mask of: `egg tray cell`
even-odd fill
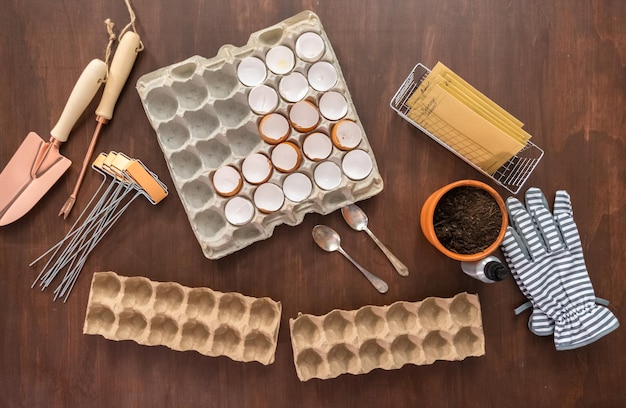
[[[431,364],[438,360],[462,360],[470,356],[480,356],[485,354],[480,302],[476,294],[461,293],[452,298],[427,298],[420,302],[399,301],[388,306],[366,306],[354,311],[334,310],[323,316],[303,314],[289,320],[295,367],[300,381],[306,381],[313,378],[326,379],[334,378],[342,374],[363,374],[377,368],[388,370],[400,368],[406,364],[423,365]]]
[[[255,298],[236,293],[222,293],[206,288],[189,288],[173,282],[155,282],[143,277],[122,277],[113,272],[96,272],[93,277],[83,330],[84,334],[100,335],[109,340],[132,340],[140,344],[151,346],[162,345],[177,351],[194,350],[206,356],[226,356],[234,360],[246,362],[255,361],[268,365],[274,361],[282,307],[281,303],[268,298]]]
[[[317,15],[309,11],[305,11],[275,25],[252,34],[247,44],[241,47],[223,45],[215,57],[207,59],[198,55],[142,76],[137,83],[137,90],[150,123],[155,130],[158,142],[163,152],[176,188],[196,237],[208,259],[217,259],[271,236],[275,227],[282,224],[299,225],[307,213],[327,214],[348,204],[374,196],[383,189],[383,183],[370,145],[357,113],[335,54]],[[313,172],[318,163],[304,157],[298,171],[309,177],[314,185],[307,200],[297,203],[285,198],[284,204],[277,212],[265,213],[255,209],[252,221],[242,226],[231,225],[226,218],[224,209],[228,199],[217,194],[212,183],[212,175],[220,167],[231,165],[240,171],[243,160],[250,154],[263,153],[269,157],[272,146],[261,139],[258,128],[261,117],[249,108],[247,96],[251,89],[240,82],[237,75],[237,67],[243,58],[253,56],[263,60],[268,50],[279,45],[285,45],[293,50],[298,36],[306,32],[316,32],[325,42],[325,52],[320,61],[331,62],[337,73],[337,83],[329,90],[340,92],[348,102],[348,111],[344,118],[354,120],[362,131],[362,139],[357,148],[366,152],[372,160],[372,171],[363,179],[355,181],[342,174],[341,182],[335,189],[323,190],[316,185],[313,179]],[[245,181],[238,195],[253,201],[256,186]],[[347,152],[333,146],[331,156],[327,159],[341,167],[342,159]],[[335,122],[322,118],[315,131],[320,131],[329,136]],[[281,77],[268,70],[264,84],[278,90],[278,83]],[[288,140],[301,147],[307,133],[300,133],[292,129]],[[306,76],[310,63],[297,58],[293,70]],[[274,170],[268,181],[280,186],[288,174]],[[322,94],[310,86],[304,99],[317,104]],[[279,103],[275,111],[287,116],[291,104],[279,98]]]

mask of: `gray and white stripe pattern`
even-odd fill
[[[596,297],[585,265],[580,237],[574,220],[570,196],[565,190],[557,191],[554,204],[554,213],[550,212],[547,201],[540,189],[530,188],[526,193],[526,206],[513,197],[506,200],[510,223],[502,244],[503,253],[513,276],[522,293],[530,300],[533,306],[533,311],[529,320],[529,328],[535,334],[544,336],[554,334],[555,348],[562,350],[577,348],[593,342],[619,326],[617,319],[610,310],[595,303]]]

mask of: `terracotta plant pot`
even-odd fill
[[[453,259],[464,262],[474,262],[482,259],[488,256],[498,248],[504,237],[508,223],[508,218],[504,201],[497,191],[488,185],[479,181],[473,180],[461,180],[445,186],[436,191],[428,197],[423,206],[420,215],[420,223],[422,231],[429,242],[445,255]],[[445,247],[439,240],[435,231],[434,221],[435,210],[440,200],[446,193],[455,188],[464,186],[469,187],[475,187],[483,190],[489,193],[495,200],[500,210],[502,220],[499,234],[494,242],[483,251],[471,254],[463,254],[452,251]]]

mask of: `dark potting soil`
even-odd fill
[[[453,189],[444,194],[435,208],[433,223],[436,235],[442,245],[451,251],[461,254],[474,254],[482,251],[489,247],[498,237],[501,227],[502,216],[496,200],[487,192],[479,188],[467,186],[460,186]]]

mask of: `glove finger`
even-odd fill
[[[513,227],[508,226],[505,235],[501,244],[501,248],[509,266],[523,264],[532,259],[527,246],[525,242]]]
[[[537,207],[534,212],[533,216],[536,222],[539,227],[539,231],[544,243],[547,247],[548,251],[552,252],[563,248],[563,244],[561,234],[554,218],[547,208],[543,207]]]
[[[543,193],[540,189],[535,187],[531,187],[526,191],[525,195],[525,199],[526,207],[529,213],[532,214],[539,208],[544,208],[549,211],[549,206],[546,198]]]
[[[566,247],[572,250],[580,250],[582,246],[581,241],[577,227],[573,218],[573,210],[570,195],[564,190],[559,190],[556,194],[554,208],[554,213],[559,230]]]
[[[509,224],[515,229],[518,234],[517,238],[518,242],[522,243],[524,242],[519,235],[521,228],[518,224],[515,215],[519,212],[527,212],[526,208],[519,200],[514,197],[509,197],[506,201],[505,205],[507,209]],[[523,244],[527,247],[525,243]],[[525,251],[528,253],[528,250]]]
[[[555,217],[558,217],[563,214],[573,217],[573,210],[570,195],[564,190],[557,190],[554,203],[554,210],[553,212]]]
[[[536,259],[546,254],[546,250],[543,241],[533,220],[529,213],[525,210],[519,210],[511,215],[511,223],[516,230],[527,249],[528,247],[528,253],[532,259]]]
[[[508,197],[506,201],[506,206],[509,217],[513,214],[512,213],[519,211],[517,210],[525,209],[524,205],[516,198],[514,197]]]
[[[556,220],[557,225],[565,245],[570,251],[574,252],[578,251],[582,251],[582,246],[580,236],[578,231],[577,226],[571,216],[565,214],[561,214]]]

